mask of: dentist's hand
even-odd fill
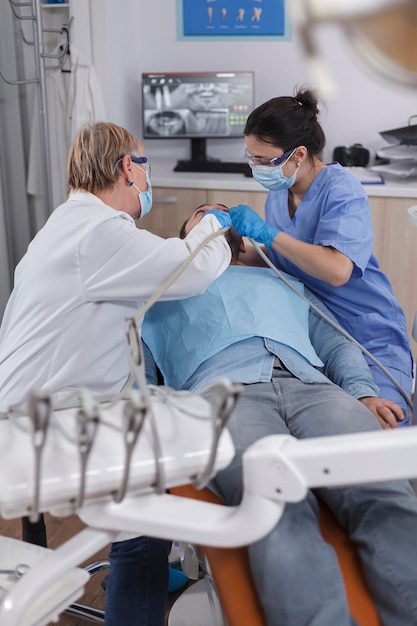
[[[278,233],[281,232],[278,228],[272,226],[266,222],[254,211],[248,205],[237,205],[236,207],[232,207],[229,211],[233,226],[239,235],[251,237],[256,241],[263,244],[268,248],[271,248],[273,241]]]
[[[204,212],[201,219],[203,219],[205,216],[210,214],[214,215],[220,224],[222,228],[230,228],[232,224],[232,221],[230,217],[228,212],[216,209],[211,209],[209,210]]]

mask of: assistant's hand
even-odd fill
[[[365,397],[359,399],[377,418],[381,426],[385,429],[398,427],[398,421],[402,421],[404,418],[404,412],[394,401],[376,397]]]
[[[211,214],[214,215],[219,222],[222,228],[230,228],[232,224],[232,222],[228,212],[216,209],[211,209],[207,211],[205,211],[202,215],[202,219],[207,215]]]
[[[237,205],[236,207],[232,207],[229,212],[234,227],[240,236],[247,236],[252,238],[256,241],[263,244],[268,248],[272,247],[272,243],[276,236],[281,230],[272,226],[266,222],[254,211],[248,205]]]

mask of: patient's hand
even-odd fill
[[[404,412],[395,402],[383,398],[375,397],[364,397],[359,399],[377,418],[381,426],[385,429],[398,427],[398,421],[402,421],[404,418]]]

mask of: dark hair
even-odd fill
[[[317,119],[318,111],[318,99],[314,92],[307,88],[301,88],[293,98],[284,96],[273,98],[254,109],[247,119],[244,132],[245,136],[253,135],[261,141],[279,147],[285,152],[302,145],[307,148],[311,157],[320,155],[325,145],[326,141],[323,130]]]
[[[184,239],[187,235],[186,229],[188,224],[188,222],[192,216],[191,214],[185,221],[184,221],[180,229],[179,234],[179,238]],[[223,204],[219,203],[212,203],[222,207],[228,211],[229,207]],[[205,206],[208,206],[208,203],[202,203],[204,204],[198,206],[196,209],[197,210]]]
[[[179,234],[179,238],[181,239],[185,239],[186,235],[187,237],[186,229],[188,222],[190,218],[187,218],[183,223],[180,229]]]

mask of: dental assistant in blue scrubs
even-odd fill
[[[297,277],[325,302],[343,328],[365,347],[387,369],[409,396],[412,388],[412,359],[404,312],[395,297],[389,279],[381,270],[373,251],[373,227],[368,199],[362,185],[338,163],[325,164],[320,159],[325,143],[325,135],[318,121],[318,99],[312,90],[305,88],[299,90],[294,97],[279,97],[271,99],[258,107],[249,115],[245,129],[246,153],[254,178],[269,191],[265,207],[265,221],[248,206],[240,205],[230,210],[233,225],[239,234],[251,237],[266,247],[270,258],[277,267]],[[374,380],[379,387],[381,396],[397,402],[403,409],[405,416],[400,425],[409,424],[409,409],[406,401],[395,384],[368,358]],[[259,264],[259,257],[255,249],[247,247],[247,253],[240,259],[249,264]]]

